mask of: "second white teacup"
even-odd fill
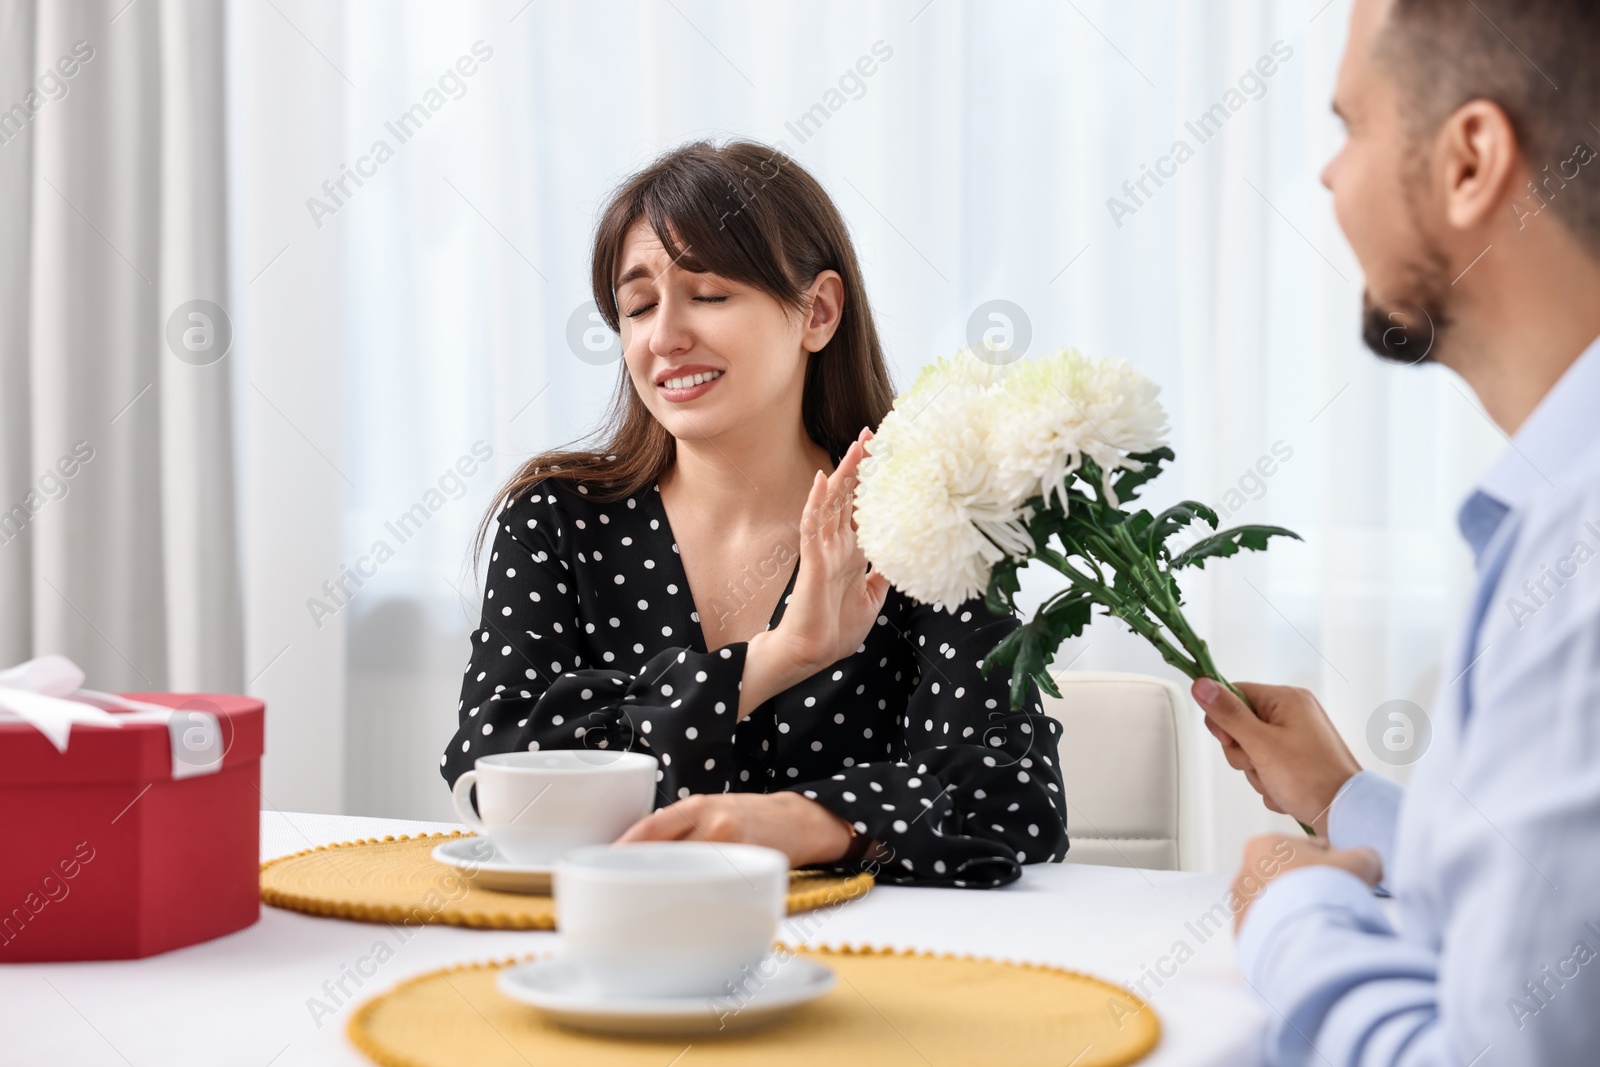
[[[611,842],[652,809],[656,783],[657,759],[643,753],[584,750],[552,750],[503,753],[482,757],[454,783],[452,798],[458,818],[491,840],[497,852],[516,864],[553,865],[562,854],[580,847]],[[473,808],[470,792],[476,786],[477,809]]]
[[[555,905],[564,954],[591,990],[613,997],[712,997],[726,994],[728,982],[738,982],[745,967],[755,967],[770,950],[785,911],[790,866],[784,852],[762,846],[705,842],[649,842],[578,849],[559,860],[553,878]]]

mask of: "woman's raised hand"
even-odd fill
[[[737,717],[742,720],[766,700],[852,653],[867,635],[885,601],[890,582],[880,573],[868,570],[866,560],[855,539],[853,497],[858,468],[865,455],[864,444],[873,435],[866,428],[847,450],[831,477],[817,471],[801,517],[800,557],[794,586],[777,627],[756,634],[748,644]]]
[[[879,571],[871,570],[855,536],[854,491],[870,430],[866,428],[850,446],[831,477],[817,471],[801,519],[800,559],[795,584],[781,621],[773,633],[793,658],[795,669],[806,677],[854,652],[867,635],[886,599],[889,582]]]

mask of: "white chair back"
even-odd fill
[[[1066,862],[1162,869],[1192,869],[1194,844],[1189,733],[1201,712],[1180,686],[1153,676],[1126,673],[1066,672],[1057,679],[1062,698],[1043,696],[1045,710],[1064,724],[1059,746],[1068,811],[1069,850]]]

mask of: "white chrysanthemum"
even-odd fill
[[[1070,349],[1005,367],[994,365],[964,350],[924,367],[910,390],[898,397],[870,443],[856,494],[858,539],[868,559],[902,592],[918,601],[951,607],[986,591],[992,567],[1003,558],[1026,556],[1035,548],[1026,528],[1026,502],[1035,497],[1057,495],[1065,506],[1065,480],[1088,457],[1103,470],[1102,491],[1110,504],[1118,506],[1109,478],[1118,469],[1143,469],[1129,454],[1147,452],[1163,445],[1167,419],[1155,383],[1123,360],[1094,361]]]
[[[1165,443],[1166,413],[1157,398],[1160,386],[1122,359],[1093,360],[1071,349],[1020,363],[990,400],[994,463],[1003,498],[1019,503],[1037,495],[1058,495],[1065,507],[1065,478],[1080,467],[1085,455],[1103,470],[1102,489],[1111,506],[1120,505],[1110,487],[1110,476],[1116,469],[1142,469],[1142,462],[1128,458],[1130,453],[1149,452]]]
[[[867,558],[903,593],[921,602],[952,607],[985,591],[992,566],[1007,554],[1023,555],[1034,547],[1014,507],[1001,494],[993,463],[991,407],[1009,368],[993,365],[964,350],[924,367],[910,390],[900,396],[870,441],[856,494],[857,537]]]

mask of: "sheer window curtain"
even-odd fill
[[[596,209],[617,179],[688,138],[746,136],[784,145],[825,183],[851,224],[899,388],[929,359],[957,348],[997,300],[1021,308],[1036,353],[1062,344],[1137,361],[1163,384],[1179,462],[1154,488],[1156,504],[1191,496],[1226,510],[1229,521],[1280,522],[1307,539],[1191,575],[1191,611],[1230,677],[1306,685],[1320,693],[1363,762],[1401,777],[1366,741],[1371,714],[1388,700],[1428,701],[1431,671],[1469,569],[1449,521],[1471,478],[1502,441],[1458,383],[1439,370],[1382,367],[1358,345],[1359,276],[1317,177],[1341,136],[1327,107],[1348,13],[1345,1],[1206,5],[853,3],[743,5],[696,0],[649,2],[349,5],[235,2],[229,10],[231,208],[248,673],[274,709],[266,793],[279,806],[446,818],[437,754],[454,725],[457,691],[480,593],[467,558],[476,521],[494,489],[527,454],[580,437],[595,426],[620,368],[584,344],[588,244]],[[1206,809],[1205,865],[1230,871],[1246,835],[1282,825],[1212,751],[1194,714],[1207,764],[1194,796]],[[1169,671],[1118,624],[1103,621],[1062,650],[1057,668]]]
[[[71,4],[0,0],[0,664],[48,653],[72,656],[96,689],[238,691],[245,685],[234,493],[231,361],[227,357],[227,183],[224,128],[223,10],[200,0]]]

